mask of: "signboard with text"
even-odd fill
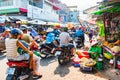
[[[53,12],[48,11],[40,8],[29,5],[28,6],[28,10],[27,17],[33,19],[39,19],[47,21],[53,21],[58,22],[59,21],[59,17],[58,14],[57,14]]]

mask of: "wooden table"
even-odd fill
[[[107,51],[113,55],[114,56],[113,61],[114,61],[113,66],[115,68],[117,68],[117,59],[120,55],[120,52],[114,52],[109,48],[105,46],[102,46],[103,50],[103,54],[106,50]]]

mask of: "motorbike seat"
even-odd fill
[[[19,61],[8,60],[7,65],[10,67],[14,66],[19,67],[28,67],[29,65],[29,60],[25,60]]]
[[[70,47],[67,45],[62,45],[61,48],[64,49],[68,49]]]

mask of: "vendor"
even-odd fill
[[[91,46],[88,51],[89,56],[93,59],[97,59],[100,55],[102,52],[102,50],[100,46],[98,46],[98,42],[93,42]]]

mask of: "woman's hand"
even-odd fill
[[[33,55],[33,52],[31,51],[29,51],[29,55]]]

